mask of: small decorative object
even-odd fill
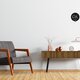
[[[51,46],[52,40],[48,39],[48,51],[52,51],[52,44]]]
[[[59,46],[59,47],[54,50],[58,52],[62,51],[61,46]]]
[[[59,46],[59,51],[62,51],[61,46]]]
[[[56,48],[55,51],[59,52],[59,48]]]
[[[48,51],[52,51],[52,47],[50,43],[48,46]]]
[[[74,37],[76,38],[72,41],[70,42],[80,42],[80,37]]]
[[[70,46],[69,49],[69,51],[74,51],[74,47],[72,46]]]
[[[48,51],[52,51],[52,40],[50,38],[46,38],[48,42]]]
[[[74,13],[71,15],[71,19],[76,22],[77,21],[79,20],[79,14],[78,13]]]

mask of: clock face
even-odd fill
[[[79,19],[79,14],[78,13],[74,13],[71,15],[71,19],[74,21],[78,21]]]

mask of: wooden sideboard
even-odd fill
[[[63,51],[59,52],[55,51],[42,51],[41,55],[42,55],[43,58],[80,58],[80,51]]]
[[[49,62],[50,59],[53,58],[80,58],[80,51],[63,51],[59,52],[55,51],[42,51],[42,53],[41,54],[43,59],[47,58],[47,61],[46,72],[48,72]]]

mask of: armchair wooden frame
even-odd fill
[[[27,56],[29,56],[29,49],[15,49],[15,51],[23,51],[27,53]],[[26,63],[30,65],[31,72],[33,73],[32,64],[31,62]],[[14,72],[14,63],[12,63],[12,69],[13,71],[11,72]],[[21,64],[21,63],[20,62],[20,64]]]
[[[10,57],[10,51],[7,49],[0,49],[0,52],[6,52],[8,60],[9,65],[10,67],[11,75],[13,75],[12,69],[12,65]]]

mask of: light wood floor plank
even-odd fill
[[[0,71],[0,80],[80,80],[80,71],[50,71],[47,73],[44,71],[34,71],[33,75],[30,71],[22,70],[24,71],[16,71],[15,69],[13,77],[10,73],[10,71]]]

